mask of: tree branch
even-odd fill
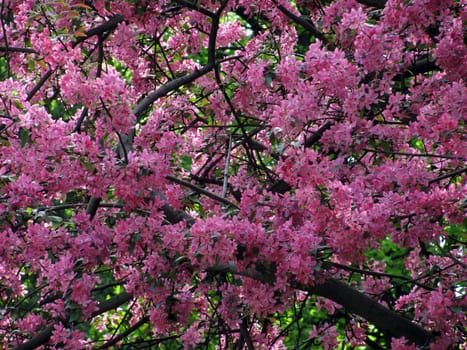
[[[11,52],[30,53],[36,53],[38,52],[31,48],[15,47],[10,47],[0,46],[0,52]]]
[[[466,158],[462,157],[447,155],[441,155],[429,153],[411,153],[407,152],[389,151],[366,148],[362,150],[367,152],[374,153],[379,153],[389,155],[398,155],[410,157],[419,157],[438,158],[445,159],[462,160],[466,160],[464,159]]]
[[[125,331],[114,338],[113,338],[104,344],[99,347],[98,349],[106,349],[111,347],[115,345],[126,337],[132,333],[144,324],[148,322],[149,320],[149,316],[145,316],[137,322],[132,326],[125,330]]]
[[[343,306],[346,310],[363,318],[374,325],[380,330],[391,336],[399,338],[404,337],[410,341],[420,346],[428,345],[433,339],[434,335],[422,328],[403,316],[390,310],[369,297],[342,282],[329,277],[321,283],[312,286],[294,282],[292,284],[294,288],[327,298]],[[252,268],[240,271],[233,263],[228,264],[218,264],[205,269],[206,272],[217,273],[231,273],[251,278],[266,284],[272,285],[275,279],[274,275],[264,273]],[[132,295],[125,292],[101,303],[98,310],[91,315],[93,317],[116,308],[132,299]],[[34,349],[47,342],[50,338],[54,327],[50,326],[28,341],[14,348],[14,350],[29,350]]]
[[[165,176],[168,180],[189,188],[200,194],[202,194],[217,201],[230,206],[237,209],[239,207],[227,199],[208,191],[195,185],[181,179],[171,176]]]
[[[297,285],[300,289],[329,299],[341,305],[348,311],[362,317],[374,325],[380,330],[398,338],[404,337],[410,341],[420,346],[424,346],[429,344],[434,336],[424,329],[410,321],[410,320],[397,313],[390,310],[362,293],[347,285],[335,279],[329,278],[322,283],[311,287],[309,286]]]
[[[325,44],[327,43],[327,39],[325,37],[315,26],[311,21],[311,20],[303,18],[294,14],[282,5],[277,5],[277,7],[283,14],[289,18],[294,22],[300,25],[307,30],[313,35],[318,38]]]
[[[110,299],[104,301],[99,304],[99,308],[92,315],[92,317],[94,317],[101,314],[111,310],[115,309],[120,306],[131,300],[133,297],[132,295],[126,292],[124,292],[115,296]]]
[[[435,71],[436,70],[440,70],[440,68],[435,62],[433,59],[425,58],[417,61],[412,65],[407,68],[405,72],[402,73],[395,76],[394,79],[396,81],[419,74],[423,74],[429,72]]]
[[[80,43],[95,35],[99,35],[111,30],[115,29],[124,19],[122,15],[118,14],[116,14],[107,21],[100,25],[85,32],[86,36],[82,37],[80,37],[73,43],[73,47],[75,47]]]
[[[48,342],[52,334],[55,325],[51,325],[35,336],[31,339],[15,347],[14,350],[32,350]],[[132,299],[131,294],[124,292],[114,297],[99,304],[99,309],[92,314],[92,318],[108,311],[116,308]]]
[[[141,117],[148,108],[158,99],[166,95],[170,92],[179,88],[182,86],[192,82],[207,73],[213,69],[214,64],[208,64],[202,68],[196,70],[191,73],[170,81],[163,85],[158,89],[154,91],[141,101],[138,104],[133,110],[136,117]]]
[[[332,124],[331,122],[328,122],[322,126],[315,132],[314,132],[312,136],[306,138],[304,143],[304,147],[308,148],[312,146],[317,142],[319,141],[319,140],[322,136],[324,132],[331,128]]]
[[[191,73],[170,81],[151,93],[145,98],[133,109],[133,112],[137,118],[141,117],[146,110],[158,99],[166,95],[170,92],[192,82],[198,78],[206,74],[214,68],[215,64],[215,50],[219,19],[220,13],[216,13],[214,16],[209,40],[208,51],[208,63],[203,67],[194,71]]]
[[[298,283],[293,283],[293,286],[297,289],[329,299],[341,305],[348,311],[362,317],[374,325],[380,330],[394,337],[400,338],[403,337],[416,344],[422,346],[429,344],[434,336],[424,329],[403,316],[390,310],[364,294],[345,284],[332,278],[328,278],[321,283],[313,286],[305,285]],[[252,278],[261,282],[270,284],[274,284],[274,276],[265,274],[255,269],[248,269],[240,272],[234,264],[220,264],[206,269],[207,272],[220,273],[225,273],[227,272]]]
[[[417,282],[417,281],[407,277],[400,275],[393,274],[366,270],[361,269],[333,262],[323,262],[323,267],[325,268],[329,267],[333,267],[347,271],[354,272],[359,274],[364,275],[374,276],[379,278],[383,277],[387,277],[393,279],[399,279],[409,283],[412,283],[420,287],[431,291],[435,289]]]
[[[19,345],[14,348],[14,350],[30,350],[35,349],[40,346],[48,342],[52,334],[54,327],[55,326],[49,326],[40,333],[35,336],[30,340]]]
[[[467,168],[462,168],[457,170],[440,176],[436,178],[430,180],[429,183],[430,185],[434,183],[438,182],[444,179],[453,177],[459,175],[460,175],[465,172],[467,172]]]
[[[26,98],[26,101],[30,101],[34,96],[40,89],[47,80],[49,79],[53,72],[53,70],[49,70],[43,75],[39,81],[32,89],[28,94]]]
[[[212,25],[209,38],[208,51],[208,62],[205,66],[190,73],[170,81],[151,93],[142,100],[137,105],[133,110],[134,115],[139,119],[155,101],[182,86],[190,83],[211,71],[216,65],[215,58],[216,42],[219,25],[220,15],[225,8],[227,3],[225,3],[211,16],[212,20]],[[117,26],[124,18],[120,15],[116,15],[107,22],[100,26],[86,32],[87,37],[93,35],[100,34]],[[119,148],[127,151],[131,149],[135,131],[133,128],[128,134],[119,136],[120,141]],[[90,220],[92,220],[97,211],[98,206],[88,206],[87,214],[90,216]],[[89,204],[90,205],[97,200],[94,197]],[[181,215],[176,215],[175,220]]]
[[[245,7],[241,6],[234,10],[236,14],[242,19],[247,22],[253,32],[255,36],[259,33],[263,31],[263,29],[259,23],[259,22],[254,20],[253,16],[246,15],[245,11]]]
[[[197,1],[192,2],[184,0],[174,0],[174,2],[180,5],[185,7],[196,11],[209,17],[213,18],[215,15],[214,13],[201,6],[200,7],[197,3]]]
[[[109,19],[108,21],[100,25],[85,32],[86,36],[84,37],[79,37],[72,45],[73,48],[77,46],[78,44],[95,35],[101,34],[107,31],[115,29],[123,20],[123,16],[117,14]],[[30,101],[48,79],[49,79],[53,72],[53,70],[49,70],[43,75],[39,81],[34,87],[27,95],[26,101]]]
[[[370,7],[374,7],[379,9],[383,9],[385,7],[386,1],[387,0],[355,0],[359,3]]]

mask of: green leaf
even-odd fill
[[[462,308],[460,307],[450,307],[451,311],[453,311],[456,315],[460,315],[461,311],[462,313]]]
[[[414,139],[409,142],[410,146],[411,146],[416,149],[420,151],[420,152],[424,152],[425,150],[425,146],[422,140],[418,139]]]
[[[23,147],[28,143],[30,142],[29,132],[26,128],[22,127],[21,127],[19,131],[19,135],[21,147]]]
[[[134,250],[138,241],[140,240],[141,236],[139,232],[136,232],[132,235],[129,248],[129,252],[132,253]]]
[[[180,157],[180,161],[179,166],[185,170],[189,172],[191,171],[192,167],[192,158],[189,156],[185,155],[181,155]]]

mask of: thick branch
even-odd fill
[[[307,137],[305,140],[304,145],[307,149],[308,148],[312,146],[317,142],[319,141],[319,140],[322,136],[324,132],[331,128],[332,124],[331,122],[328,122],[322,126],[315,132],[313,134],[311,137]]]
[[[394,337],[400,338],[403,337],[416,344],[421,346],[429,344],[433,337],[430,333],[401,315],[390,310],[364,294],[345,284],[332,278],[327,278],[323,283],[312,286],[305,285],[298,283],[294,283],[295,288],[329,299],[341,305],[348,311],[362,317],[374,325],[380,330]],[[241,275],[255,279],[264,283],[272,284],[274,280],[274,276],[267,275],[254,269],[240,271],[232,264],[224,265],[220,264],[207,269],[208,272],[226,273],[227,272]]]
[[[438,70],[440,70],[440,67],[436,64],[434,60],[428,58],[424,58],[417,61],[412,65],[408,67],[406,71],[394,77],[394,80],[398,81],[404,78],[426,73],[431,72]]]
[[[114,309],[124,304],[132,299],[132,295],[128,293],[124,292],[115,296],[108,300],[103,301],[99,304],[99,308],[92,315],[92,317],[94,317],[101,314]]]
[[[401,315],[394,312],[362,293],[337,280],[331,278],[320,284],[311,287],[307,286],[298,286],[303,290],[329,299],[341,305],[348,311],[362,317],[374,325],[380,330],[398,338],[404,337],[410,341],[420,346],[428,345],[433,338],[430,333]]]
[[[10,47],[0,46],[0,52],[11,52],[30,53],[37,53],[37,51],[31,48],[17,47]]]
[[[21,344],[15,347],[14,350],[30,350],[35,349],[40,346],[48,342],[52,334],[54,327],[55,326],[51,325],[28,341]],[[99,304],[99,309],[92,314],[92,318],[108,311],[114,309],[127,302],[133,297],[129,294],[124,292],[114,297]]]
[[[217,12],[216,17],[213,21],[212,29],[210,37],[208,51],[209,58],[208,62],[205,66],[190,73],[170,81],[151,93],[142,100],[138,104],[133,110],[134,115],[139,119],[155,101],[173,91],[183,86],[192,82],[198,78],[206,74],[214,68],[215,64],[215,38],[217,37],[218,23],[219,20]],[[134,128],[126,135],[120,135],[121,141],[118,147],[118,153],[121,154],[126,153],[127,150],[131,149],[134,135]],[[86,212],[90,216],[90,220],[92,220],[97,210],[98,206],[95,206]]]
[[[158,99],[166,95],[170,92],[179,88],[184,85],[188,84],[207,73],[214,67],[214,64],[209,64],[191,73],[170,81],[151,93],[145,98],[134,108],[133,112],[136,117],[141,117],[148,108]]]
[[[52,334],[54,328],[53,326],[49,326],[44,330],[40,333],[35,336],[30,340],[15,347],[14,350],[30,350],[35,349],[40,346],[46,343],[50,338]]]
[[[393,81],[399,81],[405,78],[414,76],[418,74],[422,74],[434,71],[440,69],[433,60],[428,58],[424,58],[417,61],[412,65],[408,67],[401,73],[393,77]],[[377,76],[376,72],[370,72],[363,77],[361,83],[367,84],[374,80]],[[384,70],[380,72],[378,79],[380,79],[382,75],[385,71]]]
[[[404,337],[410,341],[420,346],[426,345],[430,343],[434,336],[422,328],[401,315],[390,310],[364,294],[345,284],[332,278],[328,278],[323,283],[312,286],[306,285],[299,283],[293,283],[293,287],[331,300],[343,306],[346,310],[363,318],[373,324],[380,330],[396,338]],[[217,273],[231,273],[251,278],[266,284],[273,284],[275,278],[273,275],[264,273],[254,269],[248,269],[239,271],[234,264],[219,264],[208,268],[207,267],[206,272]],[[132,299],[132,295],[127,293],[123,293],[101,303],[98,310],[91,315],[94,317],[105,312],[116,308]],[[16,347],[15,350],[27,350],[34,349],[45,343],[50,339],[54,326],[50,326],[30,340]]]
[[[118,14],[110,18],[109,20],[102,24],[85,32],[86,36],[84,37],[80,37],[73,43],[73,47],[76,47],[78,44],[95,35],[99,35],[111,30],[115,29],[124,19],[122,15]]]
[[[358,3],[371,7],[376,7],[374,8],[382,9],[385,7],[386,1],[387,0],[357,0]]]

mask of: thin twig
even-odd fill
[[[412,283],[424,289],[430,290],[434,290],[433,288],[429,287],[418,282],[410,278],[400,275],[391,274],[387,273],[365,270],[333,262],[326,262],[322,264],[326,267],[326,265],[330,266],[347,271],[358,273],[364,275],[379,277],[386,277],[395,279],[399,279],[407,282]]]
[[[184,0],[174,0],[174,2],[180,5],[193,10],[200,12],[200,13],[212,18],[215,17],[215,13],[212,12],[203,7],[198,4],[197,5],[197,1],[193,2],[191,2]]]
[[[461,160],[465,160],[465,158],[463,157],[454,156],[446,155],[442,155],[427,153],[412,153],[404,152],[388,151],[372,149],[362,149],[365,151],[373,153],[380,153],[390,155],[399,155],[411,157],[426,157],[439,158],[448,159]]]
[[[215,194],[188,182],[173,176],[168,175],[166,178],[168,180],[189,188],[200,194],[202,194],[208,197],[233,207],[234,208],[239,209],[238,206],[227,199]]]
[[[467,168],[462,168],[455,171],[445,174],[433,179],[429,180],[429,183],[430,185],[436,182],[438,182],[444,179],[453,177],[461,174],[467,171]]]
[[[228,185],[229,169],[230,161],[230,157],[232,142],[232,135],[230,135],[229,138],[227,151],[225,164],[224,173],[224,179],[223,184],[222,197],[225,198],[227,193]]]
[[[144,316],[144,317],[120,334],[99,347],[98,349],[106,349],[111,347],[117,344],[117,343],[125,338],[147,322],[149,322],[149,316]]]
[[[325,45],[327,43],[327,39],[326,38],[315,26],[311,21],[311,20],[300,17],[294,14],[282,5],[278,5],[275,0],[274,2],[277,7],[283,14],[289,18],[294,22],[300,25],[322,41]]]

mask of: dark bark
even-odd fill
[[[54,328],[53,326],[50,326],[35,336],[30,340],[19,345],[14,348],[14,350],[30,350],[35,349],[40,346],[48,342],[51,336]]]
[[[374,7],[380,9],[384,8],[386,3],[386,0],[357,0],[358,3],[371,7]]]
[[[298,16],[294,14],[287,9],[283,6],[279,5],[277,6],[280,11],[294,22],[300,25],[308,31],[314,36],[319,39],[324,43],[327,43],[327,40],[323,34],[316,27],[309,19]]]
[[[327,278],[322,283],[311,286],[298,283],[292,283],[293,287],[331,300],[343,306],[349,312],[359,316],[365,319],[376,326],[379,330],[392,337],[400,338],[404,337],[413,343],[419,346],[424,346],[430,343],[434,338],[436,334],[432,334],[405,317],[385,307],[365,294],[358,291],[344,283],[332,278]],[[219,265],[208,268],[206,271],[216,273],[231,273],[245,276],[269,284],[274,284],[274,276],[263,273],[255,269],[251,269],[240,271],[233,264],[227,265]]]
[[[328,130],[332,126],[332,122],[328,122],[322,126],[315,132],[314,132],[312,136],[306,138],[304,144],[305,147],[308,148],[312,146],[319,141],[319,140],[322,136],[324,132]]]
[[[433,340],[434,335],[397,313],[390,310],[368,296],[337,280],[329,278],[323,283],[312,287],[304,286],[300,286],[300,289],[306,290],[312,293],[329,299],[343,306],[347,311],[357,315],[365,319],[376,326],[379,330],[391,336],[398,338],[404,337],[419,346],[423,346],[428,344]]]
[[[51,325],[36,335],[31,339],[15,347],[14,350],[30,350],[35,349],[42,345],[46,344],[49,340],[51,338],[54,327],[54,325]],[[122,305],[131,300],[132,296],[127,293],[122,293],[114,297],[99,304],[99,309],[93,313],[92,317],[94,317],[108,311],[116,308]]]

